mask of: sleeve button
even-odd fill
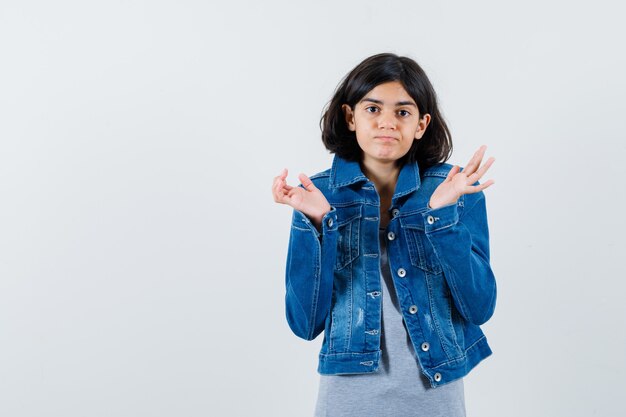
[[[434,380],[437,382],[440,382],[442,378],[441,374],[440,373],[436,373],[434,376]]]
[[[430,214],[427,218],[427,222],[432,225],[435,221],[433,216],[431,215]]]

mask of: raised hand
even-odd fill
[[[476,152],[465,167],[463,171],[460,171],[460,167],[456,165],[450,170],[446,178],[435,190],[431,196],[429,203],[430,208],[436,208],[455,203],[461,195],[466,194],[475,193],[483,190],[496,182],[491,179],[479,185],[474,186],[472,185],[482,177],[496,159],[491,156],[482,167],[480,165],[486,149],[486,145],[482,145]]]
[[[273,180],[272,192],[275,202],[288,205],[308,216],[319,230],[323,216],[331,210],[331,207],[324,195],[305,174],[301,173],[298,177],[304,187],[294,187],[290,186],[286,183],[286,179],[288,172],[286,168],[277,176]]]

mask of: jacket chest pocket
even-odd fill
[[[361,206],[341,208],[337,213],[337,252],[335,268],[339,270],[344,268],[355,260],[359,255],[360,224],[361,216]]]
[[[410,257],[411,264],[425,271],[435,274],[440,274],[442,270],[441,264],[435,251],[424,231],[422,215],[419,213],[400,220],[404,233]]]

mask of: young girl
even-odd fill
[[[311,341],[324,331],[318,369],[321,376],[315,416],[441,416],[465,416],[463,377],[492,352],[479,326],[492,316],[496,299],[496,283],[489,261],[488,227],[484,191],[494,180],[478,183],[495,159],[482,162],[486,147],[481,146],[463,169],[445,163],[452,151],[451,135],[438,109],[435,91],[421,67],[409,58],[387,53],[368,57],[341,81],[322,118],[322,141],[334,156],[331,168],[313,176],[299,175],[301,186],[293,187],[286,184],[287,168],[273,180],[273,200],[293,207],[286,271],[286,315],[289,326],[297,336]]]

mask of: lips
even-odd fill
[[[393,141],[398,140],[397,138],[388,136],[376,136],[375,139],[379,139],[385,141]]]

